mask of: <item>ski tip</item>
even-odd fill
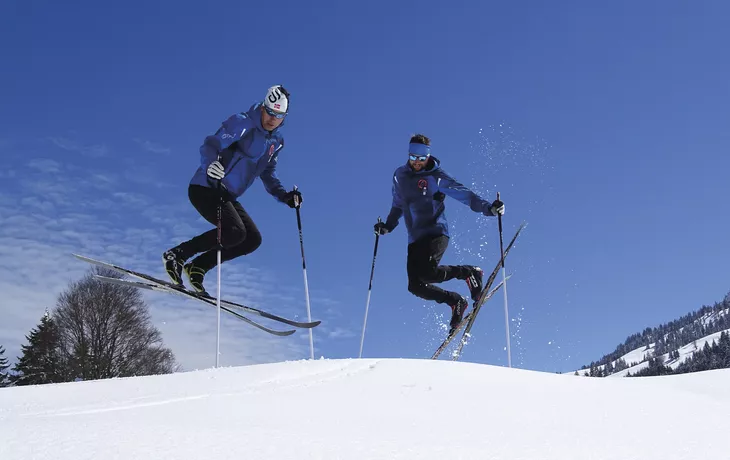
[[[294,326],[297,327],[305,329],[309,329],[317,327],[322,322],[318,320],[317,321],[307,322],[295,322],[297,321],[286,322],[286,323]]]
[[[96,260],[86,256],[80,254],[74,253],[71,254],[78,259],[89,262],[96,262]]]

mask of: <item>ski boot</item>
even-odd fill
[[[469,274],[466,279],[466,283],[470,291],[472,301],[476,302],[481,294],[483,288],[482,284],[483,278],[483,271],[480,267],[472,266],[466,266],[467,270],[469,270]]]
[[[183,268],[186,275],[188,279],[190,285],[199,293],[204,295],[209,296],[203,285],[204,277],[207,271],[202,268],[197,266],[193,262],[186,263]]]
[[[184,288],[182,274],[183,266],[186,260],[181,256],[181,252],[179,248],[172,248],[163,253],[162,257],[165,270],[172,282]]]
[[[458,301],[453,305],[451,305],[452,313],[450,324],[450,334],[452,334],[462,321],[464,316],[464,314],[468,307],[468,302],[463,296],[459,296]]]

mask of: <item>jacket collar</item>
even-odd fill
[[[262,103],[258,102],[252,105],[246,113],[253,122],[256,129],[263,133],[268,134],[269,132],[262,127],[261,120],[261,109]],[[271,135],[277,134],[281,128],[286,122],[286,117],[283,122],[275,129],[271,131]]]

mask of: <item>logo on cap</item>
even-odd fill
[[[279,89],[277,88],[276,90],[269,94],[268,98],[269,100],[272,104],[274,103],[280,99],[282,94],[281,93]]]

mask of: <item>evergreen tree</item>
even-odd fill
[[[0,345],[0,387],[4,387],[9,386],[10,382],[8,373],[5,372],[9,365],[7,357],[4,356],[5,352],[4,347]]]
[[[58,383],[66,381],[64,367],[59,350],[59,336],[57,327],[51,316],[46,312],[38,326],[32,330],[26,338],[29,344],[21,347],[22,355],[13,370],[15,374],[10,378],[15,385],[28,385],[52,383]]]
[[[609,361],[605,366],[604,369],[604,376],[608,376],[614,373],[615,371],[615,369],[613,364],[614,363]]]
[[[730,336],[727,332],[723,332],[720,337],[719,344],[720,352],[722,356],[721,365],[722,368],[730,368]]]
[[[638,371],[631,376],[637,377],[646,376],[653,376],[668,375],[674,373],[670,367],[665,366],[659,358],[654,358],[648,361],[648,367],[642,369]]]

